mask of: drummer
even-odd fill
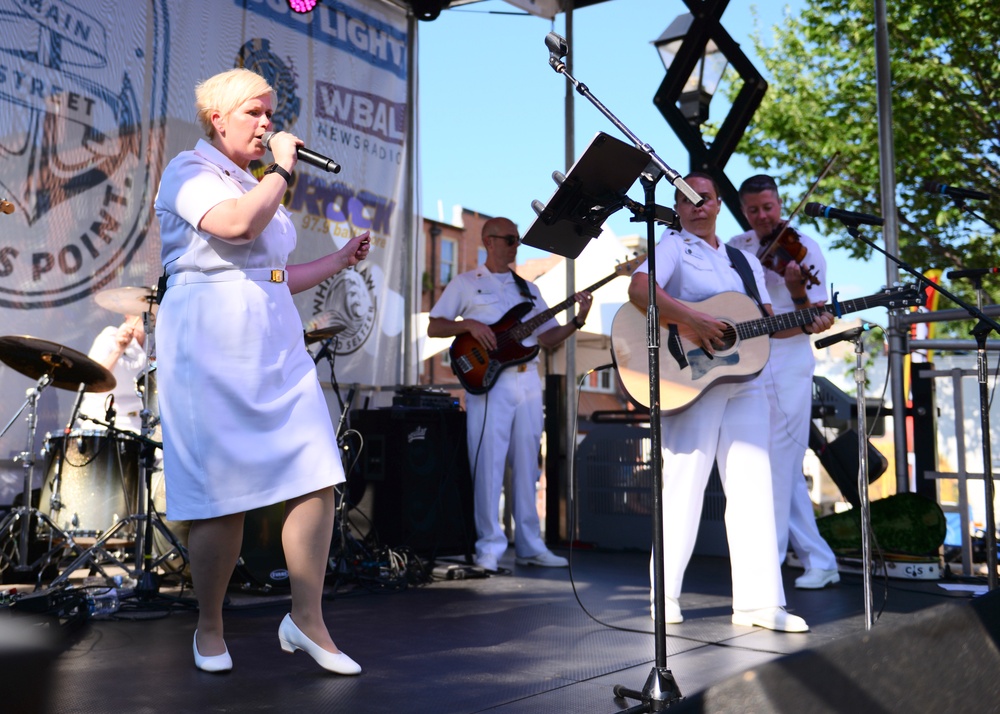
[[[111,412],[108,407],[112,396],[116,416],[114,425],[120,429],[137,433],[141,432],[141,420],[142,400],[136,389],[136,380],[141,377],[147,365],[145,346],[146,336],[142,317],[138,315],[126,315],[122,324],[106,326],[95,339],[88,353],[89,357],[112,372],[117,381],[116,387],[109,393],[86,393],[81,404],[79,424],[80,428],[88,428],[85,417],[106,421]]]

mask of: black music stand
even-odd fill
[[[523,244],[572,259],[577,258],[589,242],[600,235],[607,217],[631,202],[625,194],[649,163],[649,154],[599,131],[564,178],[554,176],[559,184],[547,205],[533,204],[539,214],[522,239]]]

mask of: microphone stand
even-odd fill
[[[665,602],[664,591],[662,484],[662,466],[659,379],[659,313],[656,300],[655,259],[655,183],[663,175],[695,205],[701,205],[705,200],[689,186],[678,173],[665,164],[648,144],[644,143],[602,104],[587,88],[568,73],[562,58],[568,51],[565,40],[553,32],[545,38],[550,51],[549,65],[558,73],[565,75],[580,94],[584,96],[642,151],[650,156],[650,164],[639,179],[644,189],[649,291],[649,303],[646,316],[647,324],[650,405],[649,409],[653,515],[653,598],[655,661],[642,690],[638,691],[615,685],[613,689],[616,698],[626,698],[640,701],[639,705],[624,710],[619,714],[661,711],[683,697],[667,663],[666,631],[664,619]]]
[[[996,590],[998,583],[997,560],[996,523],[994,508],[995,491],[992,468],[988,385],[987,381],[988,371],[986,348],[987,337],[992,330],[1000,334],[1000,325],[982,311],[981,276],[974,276],[979,297],[979,307],[971,305],[936,283],[929,280],[908,264],[884,250],[869,239],[860,234],[857,222],[841,219],[848,233],[854,238],[862,241],[891,260],[898,266],[914,277],[923,285],[930,287],[967,311],[970,316],[979,321],[970,333],[976,338],[982,448],[984,489],[985,495],[987,578],[988,591]],[[862,417],[863,411],[859,405],[859,421]]]

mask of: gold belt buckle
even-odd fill
[[[270,282],[277,283],[281,283],[285,282],[285,270],[275,269],[271,270]]]
[[[517,365],[517,371],[520,372],[526,372],[528,368],[528,364],[526,363],[522,363]]]

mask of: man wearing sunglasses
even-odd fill
[[[536,485],[539,475],[538,457],[543,426],[542,393],[537,356],[530,361],[504,368],[490,389],[483,394],[466,393],[467,437],[470,467],[474,481],[474,513],[477,535],[475,562],[488,571],[495,571],[508,543],[499,520],[499,506],[506,465],[510,463],[513,472],[511,500],[513,506],[516,565],[566,568],[567,560],[550,552],[542,538],[536,504]],[[487,256],[484,264],[452,279],[431,311],[427,334],[432,337],[452,337],[469,333],[488,353],[497,349],[498,334],[491,327],[516,305],[529,301],[533,307],[521,318],[524,323],[548,308],[537,287],[512,271],[520,241],[516,225],[507,218],[489,218],[482,228],[482,240]],[[527,347],[537,344],[551,350],[584,325],[592,300],[590,294],[582,291],[574,296],[580,312],[563,326],[552,318],[520,342]]]

